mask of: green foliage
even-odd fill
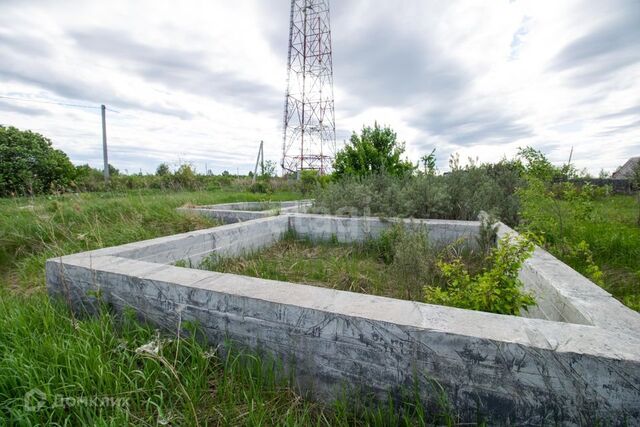
[[[115,176],[119,176],[120,174],[120,170],[115,167],[111,164],[109,162],[108,167],[109,171],[109,175],[110,177]]]
[[[430,244],[428,238],[428,233],[426,227],[414,226],[401,226],[392,227],[390,239],[392,243],[391,250],[391,261],[390,268],[393,275],[404,290],[405,298],[409,300],[416,299],[420,299],[422,295],[422,288],[426,282],[431,280],[433,269],[433,260],[435,259],[437,252]]]
[[[14,127],[8,127],[0,126],[0,196],[30,195],[63,191],[70,187],[77,171],[65,153],[52,147],[51,141],[40,134],[29,131],[22,131]]]
[[[532,253],[534,246],[532,242],[523,236],[516,238],[505,236],[498,243],[497,247],[492,248],[487,259],[489,266],[484,268],[479,274],[471,275],[459,257],[449,262],[441,260],[436,264],[447,282],[446,287],[428,286],[424,288],[425,302],[503,314],[517,315],[521,310],[535,304],[533,297],[522,291],[522,284],[518,278],[518,273],[522,264]]]
[[[510,162],[505,160],[493,165],[479,165],[471,164],[464,167],[457,167],[449,174],[440,176],[425,174],[414,176],[397,177],[381,174],[362,177],[346,177],[330,183],[323,189],[315,194],[314,211],[344,215],[368,215],[390,217],[438,218],[468,220],[475,220],[481,211],[490,212],[507,224],[516,225],[518,220],[518,201],[515,191],[521,180],[520,176],[522,169],[518,162]]]
[[[268,179],[275,176],[276,174],[277,163],[276,162],[271,160],[266,160],[261,166],[262,169],[261,172],[260,178],[269,180]]]
[[[221,175],[203,174],[197,174],[192,166],[187,163],[179,166],[175,172],[171,172],[166,164],[161,164],[155,174],[141,174],[127,175],[123,174],[111,176],[109,182],[105,183],[101,170],[95,169],[85,165],[77,167],[77,175],[74,187],[81,191],[97,192],[104,191],[119,191],[139,189],[149,190],[154,189],[174,191],[182,191],[186,190],[195,191],[199,190],[216,191],[221,189],[237,191],[251,191],[251,177],[235,177],[228,174]],[[270,187],[273,192],[282,191],[298,191],[295,184],[291,184],[280,178],[269,178],[263,177],[262,179],[266,184],[262,185],[263,190],[255,192],[265,191]]]
[[[164,163],[159,164],[156,170],[156,175],[161,176],[166,176],[170,174],[171,173],[170,168],[168,164],[163,162]]]
[[[254,183],[249,187],[249,191],[253,193],[271,194],[273,191],[273,187],[271,186],[269,181],[259,180]]]
[[[373,238],[361,243],[339,243],[334,235],[326,241],[312,241],[290,232],[279,242],[266,249],[232,258],[221,258],[214,255],[202,262],[197,268],[290,282],[416,301],[422,301],[424,284],[445,286],[435,266],[439,259],[448,259],[454,255],[471,271],[477,271],[482,261],[482,254],[470,250],[464,241],[456,242],[444,248],[432,246],[429,242],[426,228],[418,225],[397,223],[391,225],[377,238]]]
[[[551,163],[542,152],[531,147],[527,147],[518,149],[518,156],[525,160],[526,171],[528,175],[543,182],[550,182],[557,176],[558,172],[557,168],[553,165]]]
[[[180,165],[177,171],[173,175],[173,180],[180,188],[189,189],[195,189],[198,182],[198,180],[193,168],[190,164],[185,163]]]
[[[635,189],[637,198],[638,206],[637,225],[640,226],[640,161],[635,164],[631,178],[631,182]]]
[[[519,157],[525,160],[525,167],[527,175],[548,183],[561,179],[565,180],[578,177],[578,172],[571,164],[566,164],[561,167],[557,167],[552,164],[542,152],[531,147],[519,148],[518,155]]]
[[[581,187],[569,182],[550,184],[533,177],[528,177],[524,186],[518,190],[521,207],[521,221],[518,227],[521,231],[527,231],[538,236],[547,250],[596,283],[602,286],[623,302],[636,310],[640,309],[639,289],[640,285],[640,230],[635,223],[635,214],[637,207],[632,207],[632,196],[613,196],[604,189],[586,185]]]
[[[420,159],[420,160],[423,165],[423,173],[430,175],[435,175],[437,171],[436,166],[436,160],[435,153],[436,149],[434,148],[429,155],[424,154]]]
[[[405,150],[404,143],[398,142],[396,133],[389,127],[381,128],[376,122],[373,127],[364,127],[359,136],[354,132],[345,147],[337,153],[334,164],[335,175],[339,177],[348,176],[363,176],[384,173],[394,176],[402,176],[408,174],[415,168],[413,164],[407,160],[402,160],[401,157]]]
[[[311,194],[315,192],[319,191],[325,188],[331,181],[331,176],[327,175],[319,175],[318,171],[314,170],[303,170],[300,175],[299,186],[300,191],[305,195]]]
[[[212,221],[201,216],[180,214],[175,208],[185,205],[200,205],[243,201],[292,200],[300,197],[299,193],[279,192],[269,196],[251,194],[247,192],[193,192],[171,193],[156,191],[133,191],[125,193],[87,193],[76,195],[50,196],[31,199],[0,199],[0,283],[4,279],[9,286],[20,289],[44,287],[44,264],[46,259],[73,253],[184,232],[216,225]]]

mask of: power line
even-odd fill
[[[70,107],[90,109],[101,109],[101,106],[94,106],[78,104],[65,103],[35,99],[27,98],[23,98],[0,95],[0,98],[14,100],[18,101],[39,103],[46,104],[50,104]],[[110,108],[106,109],[112,112],[119,113],[121,112]]]

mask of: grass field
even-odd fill
[[[462,244],[438,249],[420,244],[427,241],[421,234],[407,233],[400,239],[392,243],[393,247],[385,247],[389,239],[381,238],[359,243],[341,243],[329,240],[315,242],[290,233],[271,246],[251,254],[233,258],[207,259],[198,268],[209,270],[310,285],[346,291],[424,302],[424,285],[446,286],[435,265],[437,259],[450,258],[453,253],[459,254],[467,267],[474,272],[480,269],[483,256],[473,251],[465,250]],[[410,259],[399,254],[411,252]],[[396,254],[392,262],[390,251]],[[421,259],[421,266],[417,265]]]
[[[640,227],[637,223],[638,213],[638,202],[635,196],[617,195],[593,202],[594,208],[592,213],[588,218],[570,221],[564,225],[564,232],[569,241],[575,244],[585,240],[592,254],[593,262],[602,270],[603,276],[601,286],[626,305],[636,310],[640,310]],[[548,247],[550,251],[568,264],[586,275],[587,266],[584,261],[584,257],[576,257],[569,253],[562,247],[552,245]]]
[[[187,204],[211,204],[237,201],[290,200],[301,197],[296,193],[276,193],[270,196],[241,192],[164,192],[147,190],[122,193],[85,193],[60,196],[45,196],[36,198],[0,199],[0,275],[5,286],[23,289],[42,289],[44,282],[43,270],[45,259],[56,256],[183,232],[215,225],[212,221],[196,215],[179,214],[174,208]]]
[[[287,200],[302,198],[298,193],[276,193],[270,196],[239,192],[180,192],[131,191],[126,193],[100,193],[0,200],[0,424],[35,425],[51,424],[90,425],[315,425],[410,425],[429,423],[452,425],[456,420],[443,396],[439,411],[428,413],[410,397],[403,403],[386,407],[374,407],[341,400],[330,406],[322,406],[301,398],[280,378],[278,364],[234,351],[225,356],[189,337],[165,337],[159,344],[154,328],[136,323],[129,317],[119,321],[105,311],[95,319],[75,319],[65,307],[51,304],[44,291],[44,261],[50,257],[212,226],[212,222],[201,217],[178,214],[174,208],[187,204],[209,204],[238,201]],[[568,224],[565,231],[572,242],[588,242],[595,264],[602,268],[605,288],[634,309],[640,309],[640,229],[636,224],[638,203],[630,196],[617,196],[596,202],[594,213],[586,220]],[[238,267],[238,272],[251,274],[251,269],[267,271],[270,278],[335,282],[340,289],[353,290],[385,281],[385,274],[369,255],[328,243],[325,247],[296,247],[307,259],[292,267],[291,258],[254,260]],[[45,395],[45,405],[38,412],[30,411],[24,397],[30,392]],[[552,246],[551,251],[579,270],[585,269],[583,262]],[[78,404],[80,398],[108,398],[112,404]],[[331,255],[335,263],[321,267],[316,260]],[[286,277],[280,269],[289,263]]]
[[[125,193],[100,193],[44,197],[32,199],[0,199],[0,425],[194,425],[339,425],[417,425],[426,423],[453,424],[455,420],[443,397],[438,413],[425,413],[423,407],[410,398],[401,403],[380,407],[342,400],[331,406],[320,406],[297,395],[286,383],[277,364],[240,351],[232,351],[225,356],[190,337],[164,337],[158,342],[154,328],[136,323],[129,317],[118,321],[106,311],[93,319],[75,319],[64,306],[52,304],[44,291],[44,261],[50,257],[212,226],[212,222],[197,216],[178,214],[174,208],[187,204],[210,204],[236,201],[289,200],[302,197],[295,193],[277,193],[269,196],[229,192],[162,193],[150,191]],[[34,400],[24,396],[41,399],[43,406],[37,411],[31,410]],[[188,329],[195,330],[194,325],[183,325]]]

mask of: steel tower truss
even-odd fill
[[[329,0],[292,0],[291,5],[287,85],[284,119],[283,154],[281,165],[284,173],[296,173],[305,169],[317,170],[321,175],[331,170],[333,158],[329,153],[335,148],[335,122],[333,88],[333,76],[331,38],[329,15]]]

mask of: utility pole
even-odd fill
[[[264,162],[263,145],[263,141],[261,140],[254,170],[254,173],[252,179],[252,183],[255,183],[256,179],[257,171],[259,162],[261,165],[261,173],[264,174]]]
[[[103,149],[104,171],[104,178],[106,184],[109,180],[109,169],[107,149],[106,121],[106,107],[103,103],[101,106],[102,122]]]

